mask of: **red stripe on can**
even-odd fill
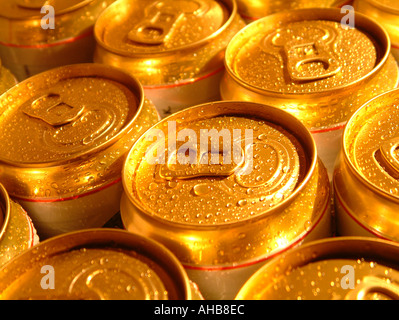
[[[41,44],[31,45],[16,44],[1,42],[0,40],[0,44],[9,47],[21,48],[26,49],[40,49],[53,47],[70,43],[72,43],[79,40],[89,36],[92,36],[94,32],[93,33],[93,29],[90,30],[78,36],[62,40],[57,42]]]

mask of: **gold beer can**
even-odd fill
[[[2,184],[0,184],[0,268],[14,257],[37,244],[39,241],[35,228],[30,218],[24,209],[18,204],[10,199],[6,190]]]
[[[354,0],[354,6],[355,10],[368,16],[376,20],[385,28],[389,35],[391,40],[391,47],[392,53],[395,58],[399,63],[399,5],[397,1],[391,0]]]
[[[94,61],[119,67],[134,74],[143,85],[146,95],[156,106],[162,118],[170,114],[187,107],[220,99],[219,85],[224,69],[223,61],[225,49],[230,40],[245,24],[238,14],[235,0],[122,0],[113,4],[101,15],[95,26],[95,35],[97,42]]]
[[[328,170],[331,179],[335,161],[339,152],[341,139],[344,126],[351,114],[372,97],[396,87],[398,83],[398,67],[390,52],[390,42],[388,34],[380,25],[362,14],[353,12],[356,24],[354,29],[342,25],[340,20],[344,17],[338,8],[326,8],[322,9],[300,9],[271,15],[253,22],[238,33],[229,44],[226,53],[226,72],[221,84],[221,95],[223,100],[236,100],[253,101],[268,104],[285,110],[299,118],[312,133],[317,145],[319,155]]]
[[[199,293],[195,291],[183,267],[173,254],[163,246],[153,240],[121,230],[101,228],[77,231],[57,236],[42,242],[34,248],[25,252],[4,266],[0,273],[0,300],[7,300],[112,300],[192,300],[200,298]]]
[[[26,0],[0,0],[0,7],[0,56],[5,66],[21,81],[33,75],[57,67],[77,63],[92,63],[95,44],[93,29],[95,21],[105,8],[116,0],[52,0],[48,1]]]
[[[155,107],[145,98],[141,85],[134,77],[116,68],[99,64],[77,64],[53,69],[29,78],[15,86],[0,97],[0,180],[5,186],[11,198],[19,202],[30,215],[41,238],[46,238],[63,232],[92,227],[101,227],[115,214],[119,211],[119,202],[122,191],[121,172],[124,158],[136,139],[151,126],[159,120]]]
[[[17,80],[13,74],[7,69],[3,66],[0,58],[0,95],[9,89],[13,86],[17,84]]]
[[[399,300],[399,246],[394,242],[363,237],[338,237],[316,241],[291,250],[272,260],[265,265],[248,280],[238,293],[236,300],[384,300]]]
[[[306,0],[265,0],[261,1],[257,0],[237,0],[238,12],[247,23],[250,23],[263,17],[267,16],[271,14],[295,9],[310,8],[324,8],[333,7],[338,8],[352,3],[352,0]]]
[[[337,232],[342,235],[351,235],[374,236],[399,242],[398,222],[397,215],[399,207],[398,156],[398,141],[399,131],[398,127],[399,115],[399,90],[396,89],[383,94],[371,100],[361,107],[350,119],[344,132],[341,154],[334,173],[333,183],[335,191],[335,203],[337,218]]]
[[[185,109],[162,120],[139,138],[127,157],[123,171],[124,194],[121,201],[121,217],[126,230],[152,238],[168,247],[178,258],[187,270],[189,276],[198,286],[205,299],[232,299],[249,276],[270,258],[304,242],[331,235],[330,186],[326,170],[317,156],[316,148],[310,132],[292,115],[277,108],[250,102],[215,102]]]

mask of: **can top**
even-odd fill
[[[106,147],[115,142],[131,128],[142,99],[140,87],[133,87],[126,84],[121,73],[116,73],[113,68],[89,65],[64,67],[52,70],[30,78],[0,97],[1,122],[0,137],[0,157],[1,161],[19,165],[49,165],[59,162],[63,162],[95,152]]]
[[[183,110],[163,119],[139,138],[126,158],[122,175],[123,186],[126,194],[121,200],[121,217],[126,229],[153,237],[170,248],[184,265],[191,268],[210,269],[238,268],[243,265],[253,264],[284,250],[305,238],[321,220],[329,204],[330,192],[326,170],[317,159],[315,143],[310,133],[302,123],[292,115],[280,109],[257,103],[237,101],[223,101],[196,106]]]
[[[344,149],[346,157],[351,164],[351,168],[353,168],[365,183],[375,191],[392,199],[399,200],[399,135],[399,90],[396,89],[382,94],[371,100],[361,107],[349,120],[344,133]]]
[[[219,226],[253,219],[283,206],[293,198],[302,188],[314,163],[315,152],[312,144],[304,145],[303,138],[308,133],[297,128],[295,135],[289,115],[281,112],[279,121],[266,120],[256,116],[256,111],[260,105],[248,103],[232,103],[226,102],[210,106],[206,105],[192,108],[165,119],[148,131],[141,138],[129,155],[124,168],[125,187],[129,195],[144,212],[164,222],[198,227],[205,226]],[[151,135],[157,136],[156,143],[149,142]],[[145,151],[146,157],[137,157],[136,154]],[[189,137],[190,141],[185,141],[185,135]]]
[[[1,178],[11,196],[26,199],[65,199],[89,192],[110,185],[121,179],[122,160],[136,139],[158,119],[154,107],[145,100],[143,90],[139,82],[132,76],[114,67],[98,64],[76,64],[50,70],[27,79],[10,89],[0,97],[0,148],[0,156]]]
[[[96,37],[108,50],[125,55],[156,54],[188,49],[208,41],[219,34],[229,23],[233,15],[230,9],[226,4],[232,1],[202,0],[164,0],[160,1],[148,0],[141,0],[129,1],[123,0],[115,3],[108,8],[96,23],[96,29],[102,30]]]
[[[176,258],[166,248],[151,240],[122,230],[110,229],[94,229],[85,231],[75,232],[52,238],[43,242],[19,256],[3,268],[3,275],[7,274],[7,278],[1,276],[0,295],[1,299],[53,299],[82,300],[90,299],[121,300],[144,300],[191,299],[191,292],[188,278],[183,268]],[[48,277],[53,276],[53,289],[49,291],[42,279],[47,272]],[[49,278],[46,285],[52,285]],[[43,271],[43,267],[48,268]]]
[[[62,15],[81,8],[97,0],[52,0],[48,1],[40,0],[0,0],[0,16],[12,19],[28,19],[37,18],[41,19],[47,12],[41,13],[41,8],[46,5],[51,5],[54,9],[54,15]]]
[[[356,28],[349,28],[340,22],[343,17],[339,9],[302,9],[289,11],[268,16],[249,25],[238,33],[229,44],[226,53],[226,64],[228,72],[241,84],[253,90],[273,95],[305,96],[309,94],[329,93],[333,90],[343,89],[347,90],[349,86],[357,84],[381,67],[388,57],[390,44],[388,35],[379,25],[362,15],[356,14]]]
[[[399,262],[397,258],[399,251],[398,245],[387,241],[375,240],[371,238],[343,237],[334,239],[321,240],[301,246],[281,255],[269,262],[256,272],[245,284],[238,293],[236,299],[275,300],[345,300],[399,299]]]

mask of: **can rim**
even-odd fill
[[[341,142],[341,148],[344,155],[344,159],[352,174],[365,186],[373,192],[391,201],[399,202],[399,197],[396,197],[384,190],[377,187],[370,181],[363,176],[357,169],[352,162],[350,158],[348,149],[346,146],[345,142],[349,133],[349,129],[352,123],[355,122],[356,118],[361,111],[365,108],[372,102],[379,99],[384,96],[395,92],[399,94],[399,88],[396,88],[389,90],[378,95],[368,101],[358,108],[351,116],[348,120],[347,124],[344,130],[343,135]]]
[[[256,221],[261,219],[266,215],[274,214],[283,208],[287,207],[298,195],[306,187],[314,172],[318,161],[316,144],[309,129],[304,126],[295,116],[276,107],[271,106],[255,102],[241,101],[219,101],[201,104],[184,109],[177,112],[164,118],[159,122],[151,127],[138,138],[126,156],[122,169],[122,184],[129,201],[136,208],[147,217],[156,221],[164,225],[169,225],[175,228],[190,229],[194,226],[199,229],[208,230],[224,228],[229,228],[232,226],[237,226],[248,223],[248,219],[223,223],[219,225],[191,224],[180,222],[175,222],[167,221],[157,216],[149,215],[142,204],[129,192],[130,188],[128,185],[129,161],[136,148],[142,141],[145,137],[147,132],[154,129],[162,122],[164,123],[173,118],[177,118],[187,112],[192,112],[197,109],[199,110],[210,105],[226,105],[235,103],[266,107],[289,118],[291,123],[295,123],[297,127],[302,128],[302,133],[306,133],[307,136],[302,139],[297,139],[303,144],[307,144],[311,154],[307,154],[310,160],[306,174],[301,182],[289,196],[267,211],[255,217],[250,218],[251,221]],[[212,116],[228,115],[228,113],[218,111]],[[254,114],[250,114],[247,109],[242,111],[241,115],[250,115],[257,116]],[[274,124],[279,122],[274,120]],[[267,121],[273,121],[271,118]]]
[[[110,139],[93,148],[87,150],[76,154],[72,154],[60,160],[53,161],[25,162],[19,162],[6,159],[0,155],[0,161],[11,166],[16,167],[34,168],[43,167],[56,166],[78,161],[102,150],[114,144],[131,129],[144,108],[144,90],[140,82],[134,76],[123,70],[112,66],[96,63],[85,63],[62,66],[40,73],[22,81],[16,86],[7,91],[0,96],[0,100],[4,99],[15,90],[36,80],[47,76],[48,77],[62,73],[61,77],[55,77],[60,80],[77,77],[101,77],[118,82],[124,85],[129,89],[133,91],[137,99],[137,108],[134,115],[126,125],[114,136]]]
[[[288,97],[305,99],[309,97],[320,96],[328,96],[336,92],[346,92],[348,88],[358,86],[368,79],[374,76],[385,64],[390,54],[391,41],[387,32],[380,23],[359,12],[354,11],[357,28],[360,21],[363,29],[363,24],[373,25],[377,30],[380,37],[379,42],[379,46],[383,45],[384,52],[378,63],[370,72],[356,80],[346,85],[332,88],[328,88],[323,90],[312,93],[290,93],[273,91],[268,89],[264,89],[248,83],[238,77],[227,62],[228,52],[232,48],[232,44],[248,30],[254,26],[269,20],[276,21],[282,21],[284,17],[289,17],[289,22],[301,21],[305,20],[304,17],[310,17],[308,20],[322,19],[336,21],[332,19],[340,14],[340,8],[306,8],[304,9],[296,9],[273,14],[257,20],[249,24],[239,31],[232,39],[227,47],[224,62],[227,74],[236,82],[247,89],[265,95],[279,97]]]
[[[198,41],[181,47],[165,50],[161,52],[137,53],[131,53],[118,49],[112,47],[107,44],[102,40],[101,35],[103,30],[100,25],[102,19],[106,19],[106,14],[122,2],[127,0],[121,0],[116,2],[115,2],[109,6],[101,13],[96,22],[94,26],[94,36],[96,43],[108,51],[125,57],[140,58],[147,58],[149,57],[170,55],[172,53],[178,52],[183,50],[188,51],[204,45],[212,41],[227,29],[232,24],[234,20],[238,15],[238,11],[237,7],[236,0],[213,0],[215,1],[219,1],[228,6],[230,13],[229,17],[222,26],[213,33],[203,39]]]
[[[357,258],[361,255],[365,255],[369,259],[376,257],[389,263],[399,264],[398,259],[395,260],[395,252],[398,257],[399,248],[399,244],[389,240],[375,239],[370,237],[348,236],[341,236],[339,237],[327,238],[304,244],[289,251],[278,257],[272,259],[259,269],[246,281],[237,294],[235,300],[247,299],[245,293],[249,288],[253,288],[262,273],[271,268],[274,270],[276,266],[280,264],[280,259],[288,259],[287,263],[284,263],[283,268],[280,267],[279,273],[283,274],[288,268],[293,269],[304,266],[309,263],[320,261],[323,259],[333,259],[337,257],[351,258]]]
[[[11,210],[10,205],[10,199],[8,193],[3,185],[3,184],[0,183],[0,200],[4,205],[4,213],[3,211],[4,216],[4,220],[1,227],[0,232],[0,240],[3,239],[4,235],[6,232],[10,219]]]
[[[81,2],[74,5],[70,7],[64,8],[63,10],[59,10],[55,11],[55,16],[58,16],[70,13],[88,5],[97,0],[82,0]],[[30,16],[20,17],[15,16],[11,17],[4,15],[0,10],[0,17],[11,20],[23,20],[42,19],[43,16],[39,14]],[[46,3],[42,4],[45,5]]]
[[[158,265],[165,271],[170,268],[178,272],[180,280],[179,286],[187,300],[192,300],[192,292],[190,286],[190,280],[183,266],[173,253],[166,247],[162,244],[150,238],[123,230],[112,228],[93,228],[69,232],[46,239],[39,244],[26,250],[22,253],[11,260],[7,264],[0,268],[1,271],[7,268],[12,268],[14,264],[18,264],[18,260],[31,256],[39,252],[41,248],[45,248],[50,244],[56,244],[61,240],[66,240],[61,247],[54,245],[50,247],[46,250],[46,256],[53,255],[61,252],[65,252],[72,249],[81,248],[87,245],[91,246],[96,245],[111,245],[122,246],[128,249],[137,250],[132,246],[133,242],[143,250],[139,253],[153,260],[154,251],[158,249],[162,250],[162,255],[155,256],[159,259]],[[161,264],[160,260],[167,260],[169,264]],[[141,248],[145,245],[145,249]]]

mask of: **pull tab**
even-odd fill
[[[383,294],[387,296],[393,300],[399,300],[399,287],[395,284],[391,283],[387,283],[385,280],[378,277],[372,276],[365,276],[359,284],[345,296],[345,300],[364,300],[368,294],[379,293]]]
[[[17,6],[24,9],[37,10],[39,10],[44,6],[48,4],[49,4],[47,0],[16,0]]]
[[[397,180],[399,180],[399,162],[398,158],[399,138],[395,138],[382,144],[378,150],[374,154],[375,159],[384,170],[392,177]]]
[[[146,8],[144,19],[139,23],[129,32],[127,36],[130,41],[150,45],[158,45],[163,44],[174,28],[177,23],[182,19],[185,14],[192,14],[200,16],[209,10],[209,4],[202,0],[192,1],[187,0],[185,1],[158,1],[154,2]]]
[[[261,43],[262,50],[278,58],[281,63],[286,64],[287,71],[290,77],[294,81],[315,81],[331,77],[337,74],[342,69],[337,59],[332,46],[337,36],[335,30],[327,26],[313,28],[313,33],[307,29],[306,34],[302,26],[294,26],[289,28],[280,29],[271,34],[267,35]],[[322,31],[323,36],[316,36]],[[285,54],[285,59],[282,58]]]
[[[31,105],[24,109],[23,112],[30,117],[34,118],[39,119],[54,127],[61,126],[70,123],[74,121],[81,115],[84,110],[84,106],[76,107],[64,102],[62,98],[59,94],[54,93],[50,93],[42,96],[32,102]]]
[[[227,177],[235,173],[244,163],[244,151],[240,148],[240,154],[233,159],[231,152],[216,153],[212,151],[208,145],[208,150],[202,152],[197,157],[197,150],[191,148],[185,149],[185,155],[179,155],[179,150],[175,151],[169,156],[167,164],[160,166],[160,170],[159,174],[161,178],[168,180],[177,179],[190,179],[203,176]]]
[[[297,81],[314,81],[324,79],[336,75],[341,69],[341,67],[336,59],[332,56],[331,51],[326,45],[321,42],[312,42],[308,43],[293,45],[289,45],[285,46],[285,53],[288,59],[287,66],[288,71],[292,80]],[[311,64],[319,64],[323,65],[312,69]]]

